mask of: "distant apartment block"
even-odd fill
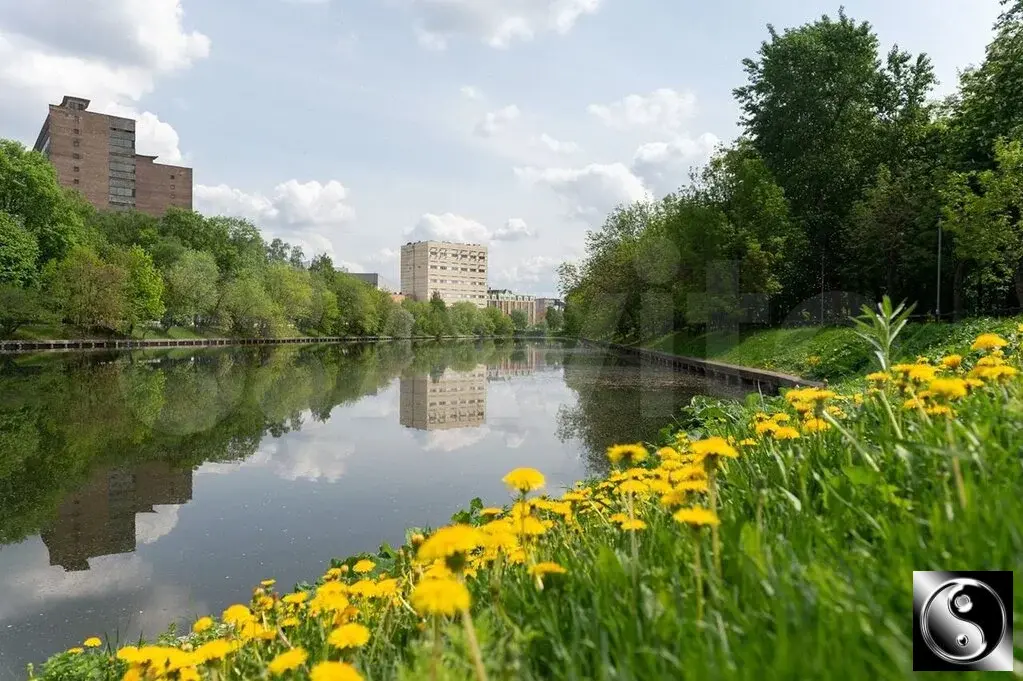
[[[54,166],[60,185],[79,191],[94,208],[102,210],[136,210],[160,217],[172,206],[191,210],[193,197],[192,168],[156,163],[156,157],[135,154],[136,120],[87,111],[89,100],[65,95],[60,105],[51,105],[33,149],[46,155]]]
[[[406,243],[401,250],[401,293],[414,300],[429,301],[436,291],[448,305],[460,302],[470,302],[481,308],[487,307],[487,247],[482,245],[432,241]]]
[[[486,415],[486,390],[487,368],[484,364],[471,371],[456,371],[448,368],[440,376],[435,378],[427,374],[400,378],[399,421],[402,426],[423,430],[440,430],[475,427],[483,425]]]
[[[516,349],[510,357],[500,360],[487,366],[487,380],[506,380],[516,377],[528,376],[543,368],[546,362],[546,351],[543,347],[530,346],[520,349]]]
[[[510,315],[513,310],[521,310],[526,313],[529,326],[536,324],[536,300],[534,296],[522,294],[516,294],[507,289],[496,289],[488,291],[487,303],[491,307],[496,307],[506,314]]]
[[[349,276],[356,278],[366,283],[375,288],[392,293],[398,293],[397,288],[386,279],[377,273],[354,273],[348,272]]]
[[[547,310],[553,308],[563,311],[565,306],[562,300],[554,298],[539,297],[535,299],[536,315],[537,323],[541,322],[546,319]]]

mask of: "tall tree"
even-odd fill
[[[39,249],[35,236],[22,225],[20,219],[15,218],[4,211],[0,210],[0,285],[7,284],[26,286],[35,279]]]

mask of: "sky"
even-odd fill
[[[744,83],[741,59],[754,56],[771,23],[781,30],[839,12],[839,4],[790,0],[277,0],[0,0],[0,136],[33,144],[49,105],[67,94],[92,99],[91,110],[138,118],[137,152],[193,167],[195,210],[250,218],[265,234],[302,246],[307,257],[324,252],[351,271],[370,271],[397,283],[400,247],[409,240],[432,239],[486,243],[490,250],[490,286],[539,295],[556,294],[556,266],[583,256],[586,230],[598,227],[615,204],[664,195],[685,183],[691,170],[705,163],[716,145],[732,141],[740,133],[732,89]],[[892,45],[931,56],[940,82],[936,97],[954,90],[959,69],[981,62],[998,10],[998,0],[845,0],[846,14],[874,25],[885,51]]]

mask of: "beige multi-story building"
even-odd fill
[[[432,241],[409,242],[401,248],[401,263],[400,286],[402,295],[415,300],[429,301],[436,291],[448,305],[460,302],[470,302],[481,308],[487,307],[487,247],[482,245]]]
[[[529,326],[535,325],[537,320],[536,311],[536,299],[533,295],[516,294],[507,289],[488,290],[487,298],[488,306],[497,308],[509,316],[513,310],[521,310],[525,312]]]
[[[427,374],[400,378],[399,421],[402,426],[423,430],[440,430],[475,427],[483,425],[486,415],[486,390],[487,368],[484,364],[471,371],[456,371],[448,369],[436,379]]]
[[[539,297],[535,299],[536,311],[536,317],[537,323],[542,322],[546,317],[547,310],[553,308],[562,311],[564,310],[564,303],[560,299],[543,297]]]
[[[156,157],[135,154],[136,120],[87,111],[90,100],[65,95],[60,105],[51,105],[33,149],[46,155],[54,167],[60,184],[80,192],[91,205],[100,210],[118,210],[133,209],[160,217],[172,206],[190,210],[192,206],[193,182],[191,168],[155,163]]]

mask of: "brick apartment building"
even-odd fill
[[[487,301],[489,306],[500,309],[504,313],[509,315],[516,310],[521,310],[526,314],[527,323],[531,326],[537,323],[537,309],[535,297],[531,295],[517,294],[507,289],[494,289],[488,291]]]
[[[60,105],[51,105],[33,149],[47,156],[55,168],[59,183],[63,186],[77,190],[96,208],[102,210],[136,210],[160,217],[172,206],[192,210],[192,168],[156,163],[156,157],[135,154],[135,120],[88,111],[89,100],[65,95]]]

